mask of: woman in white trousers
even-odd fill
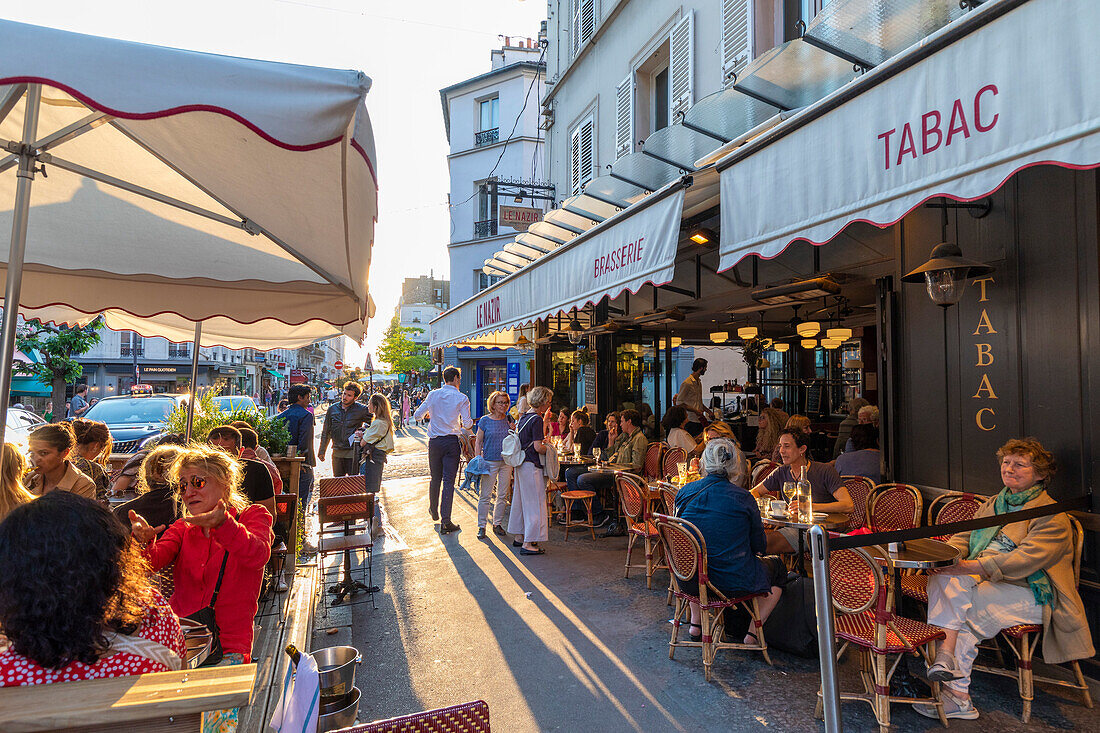
[[[541,457],[547,451],[543,441],[543,421],[541,415],[551,402],[552,392],[547,388],[539,386],[531,389],[527,396],[529,407],[527,412],[520,416],[518,424],[518,436],[525,453],[525,461],[516,468],[514,488],[508,526],[508,532],[517,536],[514,545],[520,545],[520,555],[540,555],[546,551],[537,544],[548,539],[548,524],[546,510],[546,487]]]

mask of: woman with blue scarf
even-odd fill
[[[954,566],[934,571],[928,582],[929,609],[928,622],[945,630],[946,637],[928,671],[928,678],[944,683],[944,712],[948,718],[976,719],[978,715],[967,692],[979,641],[994,637],[1000,630],[1018,624],[1043,624],[1043,660],[1052,664],[1089,657],[1095,653],[1073,572],[1072,529],[1067,515],[1059,514],[956,534],[949,542],[966,558]],[[1005,514],[1055,503],[1044,489],[1055,470],[1054,458],[1035,438],[1011,439],[997,451],[1004,488],[980,507],[975,518]],[[916,711],[930,718],[938,718],[935,706],[917,704]]]

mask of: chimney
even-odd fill
[[[509,47],[511,44],[511,38],[507,36],[505,36],[504,41],[504,47]]]

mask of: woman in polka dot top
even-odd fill
[[[180,623],[163,597],[149,585],[148,565],[124,528],[107,509],[93,501],[68,492],[53,492],[15,509],[0,525],[0,664],[0,686],[15,686],[123,676],[180,669],[185,649]]]

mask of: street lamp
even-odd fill
[[[994,272],[994,267],[964,258],[958,244],[943,242],[934,247],[927,262],[900,278],[907,283],[925,283],[929,296],[935,304],[945,309],[959,302],[967,280]]]

